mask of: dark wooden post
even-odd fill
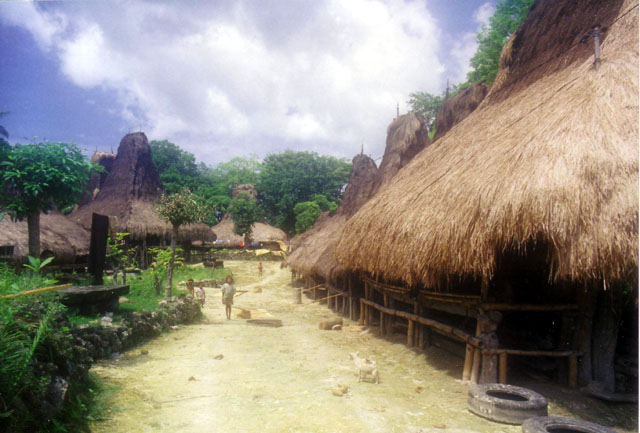
[[[103,285],[103,275],[105,264],[107,240],[109,229],[109,220],[108,216],[92,213],[92,219],[89,261],[88,265],[89,271],[92,275],[92,285]]]

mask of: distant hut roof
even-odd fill
[[[40,221],[40,243],[42,252],[51,251],[55,257],[54,263],[73,263],[77,256],[89,254],[90,233],[82,227],[70,221],[58,212],[51,212],[47,214],[41,214]],[[6,215],[0,222],[0,247],[13,246],[13,260],[24,260],[28,254],[28,229],[26,221],[14,222]]]
[[[436,132],[434,137],[434,141],[445,135],[450,129],[464,119],[479,106],[489,91],[489,86],[483,83],[474,83],[473,85],[450,98],[444,101],[437,113],[435,125],[436,127]]]
[[[103,167],[104,171],[100,173],[93,174],[90,178],[85,192],[79,201],[77,206],[82,206],[87,204],[93,200],[96,197],[113,166],[116,156],[115,154],[102,152],[95,152],[91,159],[91,163],[96,163]]]
[[[92,213],[116,217],[114,230],[129,233],[132,239],[142,239],[150,236],[161,237],[169,235],[170,226],[158,217],[156,207],[162,193],[161,181],[151,158],[151,150],[146,135],[141,132],[127,134],[121,141],[111,169],[103,183],[100,191],[93,201],[75,210],[69,217],[84,227],[90,230]],[[203,224],[192,224],[180,228],[178,235],[179,241],[198,240],[212,240],[211,231]]]
[[[286,233],[280,229],[261,222],[257,222],[252,225],[252,239],[257,242],[272,241],[286,241],[287,239]],[[234,223],[229,214],[226,214],[221,221],[210,229],[216,236],[218,240],[228,240],[234,243],[237,243],[243,241],[243,237],[234,233]]]
[[[488,280],[494,275],[498,255],[509,249],[521,250],[533,242],[548,244],[549,277],[553,280],[623,279],[638,272],[638,1],[584,1],[578,9],[572,1],[537,0],[530,14],[505,49],[498,78],[482,106],[410,162],[396,177],[347,222],[335,254],[343,266],[411,284],[438,285],[440,279],[452,275],[470,275]],[[606,30],[602,37],[601,53],[602,65],[595,71],[593,39],[582,42],[596,23]]]

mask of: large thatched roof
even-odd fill
[[[339,262],[351,269],[360,270],[391,280],[437,285],[441,278],[453,275],[470,275],[488,280],[495,274],[497,257],[504,251],[522,249],[534,243],[547,245],[550,279],[584,280],[593,279],[618,280],[638,271],[638,1],[582,1],[578,9],[573,1],[539,0],[504,52],[498,79],[480,107],[435,143],[415,157],[393,180],[348,221],[335,253]],[[600,69],[594,67],[594,39],[584,39],[596,23],[606,30],[602,37]]]
[[[47,214],[41,214],[40,221],[40,241],[42,254],[51,251],[55,257],[54,264],[67,263],[74,263],[76,256],[89,254],[90,233],[82,227],[70,221],[58,212],[51,212]],[[6,215],[0,222],[0,246],[13,246],[13,260],[24,260],[28,254],[28,229],[26,221],[14,222]]]
[[[94,200],[72,212],[69,218],[87,229],[91,228],[92,213],[115,217],[113,230],[129,233],[132,239],[143,239],[151,236],[159,238],[169,237],[171,227],[159,218],[156,207],[162,193],[161,181],[151,158],[151,149],[144,133],[140,132],[126,135],[121,141],[116,158],[97,195]],[[205,224],[192,224],[179,229],[179,241],[198,240],[212,240],[213,236]]]
[[[113,166],[116,156],[115,154],[95,151],[90,162],[98,164],[103,167],[103,172],[94,174],[91,177],[88,182],[87,187],[85,192],[79,201],[77,206],[82,206],[87,204],[90,202],[96,197],[105,181]]]

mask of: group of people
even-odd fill
[[[225,282],[222,286],[222,302],[225,306],[226,319],[230,321],[233,302],[233,300],[236,290],[233,284],[233,279],[231,276],[227,276]],[[194,289],[194,280],[190,278],[187,282],[187,290],[203,307],[206,301],[206,294],[204,290],[203,281],[199,282],[198,287]]]

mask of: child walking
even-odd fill
[[[233,302],[233,298],[236,292],[236,290],[233,284],[233,279],[231,276],[227,276],[225,282],[222,287],[222,302],[225,306],[225,312],[228,321],[231,317],[231,313]]]
[[[206,295],[203,286],[203,282],[200,282],[198,287],[195,292],[195,297],[199,302],[203,307],[206,301]]]

